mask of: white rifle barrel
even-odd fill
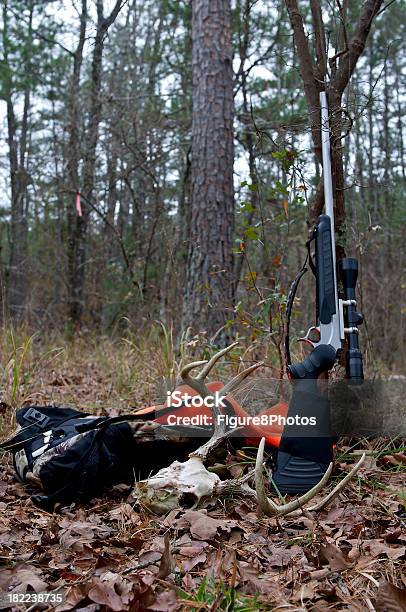
[[[330,148],[329,110],[326,92],[322,91],[320,94],[321,118],[322,157],[323,165],[324,198],[325,204],[325,214],[329,216],[331,220],[331,240],[333,264],[334,282],[336,289],[337,287],[336,257],[335,238],[334,203],[333,196]],[[339,308],[338,295],[336,290],[336,315],[338,318],[339,312]]]
[[[332,179],[331,166],[330,143],[329,114],[326,92],[320,92],[321,118],[322,155],[323,167],[324,194],[325,204],[325,213],[331,218],[332,224],[332,229],[334,234],[334,207],[333,198]]]

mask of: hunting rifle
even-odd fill
[[[329,430],[329,406],[327,392],[321,390],[318,380],[321,375],[330,371],[338,359],[347,338],[346,367],[346,378],[359,382],[363,380],[363,361],[358,340],[358,327],[364,318],[356,311],[356,297],[355,290],[358,273],[358,261],[352,258],[343,258],[338,266],[343,289],[343,300],[339,296],[337,278],[333,194],[330,149],[329,113],[326,92],[320,92],[322,151],[325,213],[319,216],[311,237],[307,244],[308,254],[305,264],[293,283],[288,299],[287,314],[288,321],[285,348],[288,375],[292,382],[293,391],[287,415],[316,416],[317,425],[312,427],[285,426],[277,455],[277,464],[273,476],[274,483],[281,493],[301,493],[311,488],[325,473],[332,458],[335,439]],[[305,271],[308,260],[316,280],[316,325],[311,327],[301,340],[313,346],[311,352],[301,363],[291,364],[289,345],[289,326],[290,316],[298,284]],[[314,241],[314,261],[310,249]]]

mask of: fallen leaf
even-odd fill
[[[377,557],[384,554],[390,559],[395,560],[405,556],[406,552],[406,546],[391,546],[382,540],[369,540],[366,544],[369,548],[370,553],[372,557]]]
[[[300,586],[300,588],[292,595],[292,600],[296,602],[301,602],[305,600],[313,599],[316,593],[315,588],[318,586],[314,583],[308,583]]]
[[[166,533],[164,537],[164,550],[161,559],[158,572],[157,577],[161,579],[165,579],[172,571],[172,559],[170,549],[170,540],[169,533]]]
[[[207,542],[201,541],[190,541],[190,543],[180,547],[179,552],[182,555],[188,557],[192,557],[198,554],[202,551],[209,546]]]
[[[389,543],[395,543],[400,539],[402,539],[403,534],[401,528],[397,528],[392,531],[390,530],[386,531],[383,535],[384,540]]]
[[[162,555],[157,551],[147,551],[139,556],[138,560],[140,564],[144,565],[144,566],[149,563],[152,565],[153,564],[157,561],[160,560]]]
[[[406,590],[398,587],[384,580],[379,583],[379,587],[375,606],[376,612],[406,612]]]
[[[90,587],[90,582],[83,584],[78,584],[68,588],[65,594],[65,601],[57,606],[55,609],[55,612],[64,612],[68,610],[77,609],[78,604],[86,598]]]
[[[155,600],[152,604],[148,606],[148,610],[156,612],[172,612],[179,609],[179,604],[178,599],[174,590],[170,589],[162,592],[158,594]]]
[[[303,550],[298,546],[292,546],[288,548],[272,546],[267,549],[261,551],[266,554],[272,567],[284,567],[288,565],[293,559],[299,555],[303,557]]]
[[[238,525],[234,520],[220,520],[209,517],[205,512],[191,510],[184,513],[183,519],[188,523],[191,535],[198,540],[209,540],[213,539],[217,536],[218,530],[229,532]]]
[[[3,569],[1,572],[0,587],[3,591],[9,591],[15,593],[26,593],[29,588],[37,593],[42,592],[46,592],[48,589],[47,581],[43,580],[42,573],[39,569],[33,566],[25,564],[17,564],[13,569]]]
[[[206,553],[202,553],[200,554],[193,557],[193,558],[182,560],[181,563],[184,572],[188,572],[192,569],[197,565],[206,561],[207,557]]]
[[[341,571],[347,569],[349,565],[342,551],[338,547],[331,543],[326,544],[321,546],[320,551],[320,557],[329,564],[332,571]]]
[[[333,525],[335,527],[344,526],[346,530],[359,524],[363,524],[365,518],[353,508],[346,508],[338,507],[330,510],[327,515],[323,522],[329,525]]]
[[[309,572],[309,576],[311,580],[320,580],[324,578],[330,574],[331,570],[327,568],[323,568],[323,569],[316,570]]]
[[[103,582],[95,578],[93,581],[93,585],[88,594],[89,599],[100,605],[104,605],[115,612],[119,612],[126,609],[123,605],[121,598],[114,590],[114,586],[110,586],[109,582]]]
[[[279,586],[272,580],[265,576],[260,574],[259,570],[250,563],[238,561],[237,564],[241,581],[244,586],[244,592],[248,594],[258,595],[258,593],[269,596],[276,596],[279,591]]]

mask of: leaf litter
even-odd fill
[[[405,452],[399,452],[399,442],[392,453],[387,441],[363,441],[363,448],[370,453],[371,460],[358,476],[326,509],[318,512],[304,512],[301,516],[274,518],[261,515],[252,502],[230,498],[210,510],[176,509],[161,517],[148,514],[134,503],[129,486],[120,486],[88,504],[73,504],[50,515],[31,504],[28,490],[14,480],[9,456],[0,459],[0,590],[13,593],[62,593],[63,603],[30,608],[60,612],[71,610],[155,611],[200,610],[260,611],[273,610],[310,611],[341,610],[391,612],[406,611],[406,542]],[[89,376],[52,370],[49,380],[44,376],[40,397],[47,399],[50,386],[53,400],[66,399],[68,376],[74,381],[76,395],[88,405],[94,400],[99,405],[106,399],[101,389],[106,382],[103,372],[98,370],[98,383],[89,384]],[[345,455],[336,466],[335,475],[355,464],[359,450],[352,454],[350,447],[340,446]],[[238,464],[238,457],[229,457],[227,464]],[[134,397],[122,400],[123,410]]]

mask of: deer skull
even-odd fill
[[[175,508],[186,506],[194,508],[203,505],[204,501],[213,498],[214,491],[221,481],[217,475],[206,470],[199,457],[192,457],[187,461],[182,463],[175,460],[170,466],[160,470],[152,477],[135,485],[135,491],[139,504],[158,514],[163,514]]]

